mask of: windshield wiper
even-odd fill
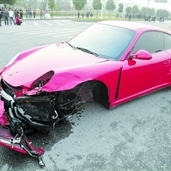
[[[76,47],[72,45],[68,42],[64,42],[67,44],[72,48],[75,50],[78,49],[87,53],[97,56],[100,56],[98,54],[87,49],[80,47]]]
[[[80,47],[75,47],[78,49],[87,53],[97,56],[100,56],[98,54],[87,49]]]
[[[64,43],[68,44],[71,48],[76,49],[78,49],[76,47],[67,42]]]

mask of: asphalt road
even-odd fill
[[[129,102],[112,109],[108,110],[95,103],[88,103],[83,106],[82,113],[74,115],[68,119],[68,122],[59,124],[49,135],[44,135],[37,133],[29,137],[35,145],[43,147],[46,151],[43,157],[46,167],[41,169],[36,160],[30,157],[2,147],[0,147],[0,171],[42,171],[40,170],[49,171],[171,171],[171,89],[167,88]],[[51,25],[46,24],[42,21],[25,21],[23,26],[2,26],[0,29],[0,68],[4,65],[18,52],[35,46],[68,40],[78,32],[94,23],[80,23],[69,21],[61,21],[56,22],[48,21]],[[170,29],[170,23],[147,23],[161,27],[168,30]]]

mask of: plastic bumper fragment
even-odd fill
[[[11,135],[10,130],[8,127],[3,127],[5,126],[0,125],[0,146],[3,146],[16,151],[21,153],[30,155],[32,157],[37,158],[40,166],[45,166],[45,165],[42,160],[41,156],[44,154],[44,150],[41,148],[37,148],[33,146],[31,142],[30,142],[26,136],[26,134],[25,136],[22,129],[21,133],[22,131],[21,135],[18,135],[18,134],[14,136]]]
[[[4,107],[4,103],[1,99],[0,102],[0,125],[6,125],[7,124],[7,120],[5,116],[4,115],[5,110]]]
[[[45,165],[41,157],[44,153],[44,151],[42,148],[38,148],[34,147],[27,137],[24,133],[23,128],[18,125],[17,130],[18,131],[14,134],[16,135],[11,134],[10,125],[6,116],[5,109],[4,110],[4,105],[3,101],[0,100],[0,146],[3,146],[21,153],[30,155],[30,156],[38,159],[39,164],[41,167],[45,166]]]
[[[22,153],[25,154],[27,154],[27,152],[21,148],[19,143],[16,143],[15,137],[12,136],[9,129],[3,126],[0,126],[0,145],[11,149]]]

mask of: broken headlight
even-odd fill
[[[30,89],[31,91],[31,89],[40,88],[50,81],[50,80],[53,76],[54,75],[54,71],[50,71],[46,73],[34,81],[31,86]]]

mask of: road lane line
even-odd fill
[[[48,22],[44,21],[44,23],[50,26],[51,26],[53,25]]]

